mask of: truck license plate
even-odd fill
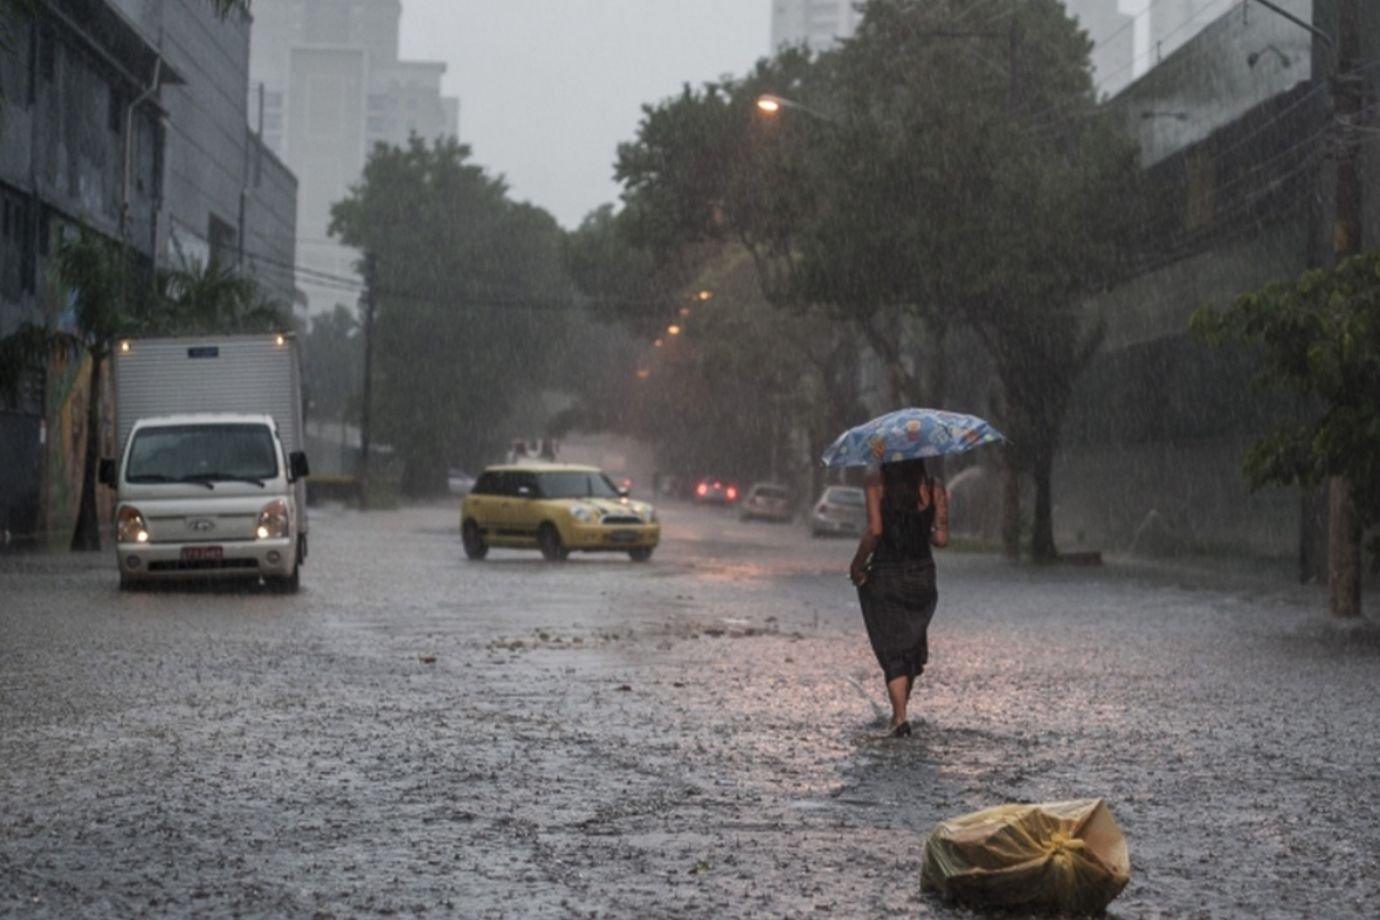
[[[220,561],[223,557],[223,547],[218,545],[211,546],[200,546],[184,547],[181,551],[181,560],[186,561]]]

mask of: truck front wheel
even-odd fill
[[[270,589],[277,593],[289,594],[298,592],[300,585],[300,565],[295,565],[291,573],[285,576],[269,576],[265,580]]]

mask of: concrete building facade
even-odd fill
[[[256,0],[251,62],[251,104],[262,121],[265,145],[290,166],[302,182],[298,214],[298,247],[309,314],[331,310],[337,302],[353,307],[360,287],[356,269],[359,254],[329,238],[330,209],[361,176],[369,152],[376,144],[405,145],[413,134],[426,141],[458,134],[459,100],[441,95],[444,63],[400,61],[398,42],[401,5],[397,0]]]

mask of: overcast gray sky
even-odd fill
[[[742,76],[769,50],[770,0],[402,0],[401,49],[403,58],[446,61],[445,93],[460,97],[460,139],[474,148],[474,161],[507,178],[515,199],[529,201],[551,212],[564,227],[574,228],[587,213],[603,203],[617,201],[618,187],[611,177],[617,143],[634,138],[643,103],[654,103],[678,92],[683,83],[699,84],[726,74]]]

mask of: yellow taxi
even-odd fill
[[[571,551],[600,552],[626,552],[633,561],[648,561],[659,542],[661,528],[653,505],[632,500],[597,467],[553,463],[491,466],[484,470],[463,500],[460,526],[464,551],[469,559],[483,559],[491,547],[538,548],[547,560],[563,561]]]

